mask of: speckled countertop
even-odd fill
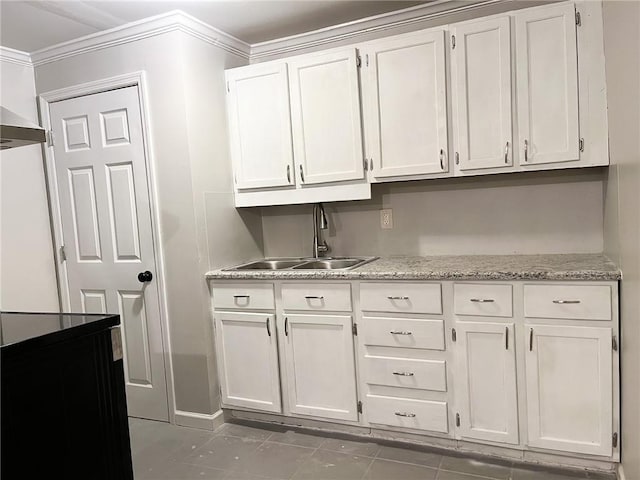
[[[603,254],[551,254],[549,255],[475,255],[453,256],[403,256],[383,257],[352,270],[272,270],[235,271],[215,270],[205,274],[208,279],[240,280],[245,279],[284,280],[291,279],[348,279],[352,280],[365,279],[375,280],[388,279],[429,280],[568,280],[603,281],[620,280],[621,273],[617,266]]]

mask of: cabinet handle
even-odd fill
[[[533,351],[533,328],[530,329],[529,338],[529,350],[532,351]]]
[[[414,373],[412,372],[398,372],[394,371],[393,374],[393,375],[402,376],[414,376]]]
[[[390,300],[409,300],[409,297],[407,296],[388,296],[387,298]]]
[[[524,161],[527,162],[528,162],[528,140],[525,139],[524,142]]]
[[[440,162],[441,170],[444,170],[444,149],[440,149]]]
[[[284,323],[285,336],[288,336],[288,317],[285,317],[285,325]]]
[[[233,298],[236,299],[245,299],[249,300],[250,299],[250,295],[233,295]]]
[[[505,328],[505,349],[508,350],[509,350],[509,330],[508,326],[506,327]]]
[[[555,304],[578,304],[582,302],[579,300],[564,300],[558,299],[560,300],[553,300],[552,302]]]
[[[370,167],[369,170],[372,171],[373,171],[374,167],[373,159],[371,158],[370,157],[369,162]]]
[[[301,165],[299,166],[301,181],[304,183],[305,182],[304,177],[303,166]]]
[[[287,181],[290,185],[291,182],[290,171],[290,165],[287,165]]]
[[[413,413],[403,412],[395,412],[395,414],[396,416],[413,418],[414,417],[417,415]]]
[[[457,151],[456,154],[456,165],[460,165],[460,155]]]
[[[412,332],[410,331],[390,331],[390,334],[397,335],[412,335]]]
[[[475,298],[471,298],[470,301],[476,303],[492,303],[496,301],[493,299],[485,299]]]
[[[509,141],[507,141],[505,146],[504,159],[505,164],[508,164],[508,157],[509,145]]]
[[[270,319],[271,318],[267,317],[266,326],[267,332],[269,337],[271,337],[270,324]]]
[[[305,299],[310,300],[314,299],[321,300],[325,298],[322,296],[305,296]]]

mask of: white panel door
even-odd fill
[[[138,274],[147,271],[154,275],[156,263],[153,243],[147,177],[138,92],[136,86],[105,92],[50,104],[50,114],[55,140],[54,153],[55,171],[61,211],[71,312],[118,313],[121,317],[128,410],[131,416],[168,421],[167,397],[157,280],[139,282]]]
[[[528,446],[593,455],[611,456],[612,452],[613,398],[612,391],[612,332],[611,328],[534,325],[528,325],[526,339],[526,370],[528,437]]]
[[[575,11],[573,3],[522,10],[515,13],[517,93],[519,144],[522,153],[521,164],[539,164],[579,160],[578,80]]]
[[[436,31],[425,31],[373,43],[361,50],[365,63],[363,81],[363,97],[365,104],[368,149],[367,153],[373,161],[373,176],[379,178],[448,172],[448,151],[444,30]]]
[[[272,412],[281,412],[280,384],[278,362],[278,355],[276,335],[275,316],[271,314],[249,313],[225,313],[216,311],[214,315],[216,331],[215,335],[219,366],[223,404]]]
[[[357,59],[356,51],[353,47],[339,51],[322,54],[311,54],[289,61],[292,118],[294,153],[299,177],[303,185],[362,179],[364,175],[362,143],[362,134]]]
[[[334,419],[356,421],[358,417],[357,408],[355,365],[352,332],[352,320],[350,316],[334,315],[286,315],[283,335],[290,409],[291,413]]]
[[[285,62],[252,65],[227,71],[229,124],[231,152],[234,164],[235,180],[238,189],[280,187],[294,184],[293,159],[287,66]]]
[[[456,322],[457,334],[456,357],[458,362],[457,389],[457,401],[460,417],[459,437],[513,444],[519,444],[515,348],[514,347],[514,323],[505,323]]]
[[[454,127],[454,147],[459,156],[458,169],[462,171],[478,169],[506,167],[513,165],[512,144],[512,124],[510,18],[505,16],[455,25],[451,27],[452,41],[456,43],[452,51],[452,87]]]

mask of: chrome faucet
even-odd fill
[[[318,203],[313,205],[313,255],[316,259],[328,252],[329,248],[325,241],[323,240],[319,230],[326,230],[328,227],[328,223],[322,203]]]

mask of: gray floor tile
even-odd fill
[[[375,459],[363,478],[367,480],[435,480],[437,473],[437,469],[421,466],[385,460]]]
[[[414,464],[436,468],[436,470],[439,466],[442,458],[442,454],[428,452],[416,451],[408,449],[385,446],[381,446],[377,456],[379,458]]]
[[[293,475],[292,479],[297,480],[358,480],[362,479],[373,459],[369,457],[364,457],[350,454],[346,454],[325,450],[316,450],[314,454],[301,465],[297,472]]]
[[[215,437],[183,460],[184,463],[200,465],[226,470],[238,470],[249,461],[251,455],[263,443],[257,440],[245,439],[237,437],[220,435]]]
[[[311,457],[315,450],[311,448],[273,443],[264,443],[250,454],[246,462],[241,463],[238,467],[233,469],[241,472],[248,473],[276,479],[288,479],[295,473],[304,461]]]
[[[168,468],[156,477],[152,477],[153,480],[193,480],[197,479],[208,480],[223,480],[228,472],[224,470],[214,469],[199,465],[192,465],[180,463],[174,463]]]
[[[375,457],[380,448],[377,444],[370,442],[365,442],[345,440],[330,438],[326,438],[319,447],[320,449],[362,456]]]
[[[223,435],[241,437],[247,439],[265,441],[273,432],[268,430],[236,424],[228,424],[223,425],[220,429],[216,430],[216,435]]]
[[[483,477],[455,472],[439,470],[437,475],[436,480],[481,480],[486,479],[492,477]]]
[[[508,466],[486,463],[478,460],[462,457],[457,457],[443,456],[440,466],[440,470],[444,470],[453,472],[464,473],[480,476],[484,476],[501,480],[509,480],[511,468]]]
[[[234,471],[229,471],[223,480],[274,480],[272,479],[268,479],[268,477],[263,477],[263,476],[246,473]],[[288,480],[286,479],[280,479],[283,480]]]
[[[615,480],[616,476],[612,473],[596,473],[577,471],[571,471],[563,472],[552,470],[546,470],[543,468],[537,467],[530,469],[523,467],[514,467],[512,471],[512,480],[575,480],[579,479],[600,480]]]
[[[267,442],[272,442],[314,448],[319,447],[325,439],[325,437],[310,435],[289,430],[285,432],[274,432],[267,440]]]

